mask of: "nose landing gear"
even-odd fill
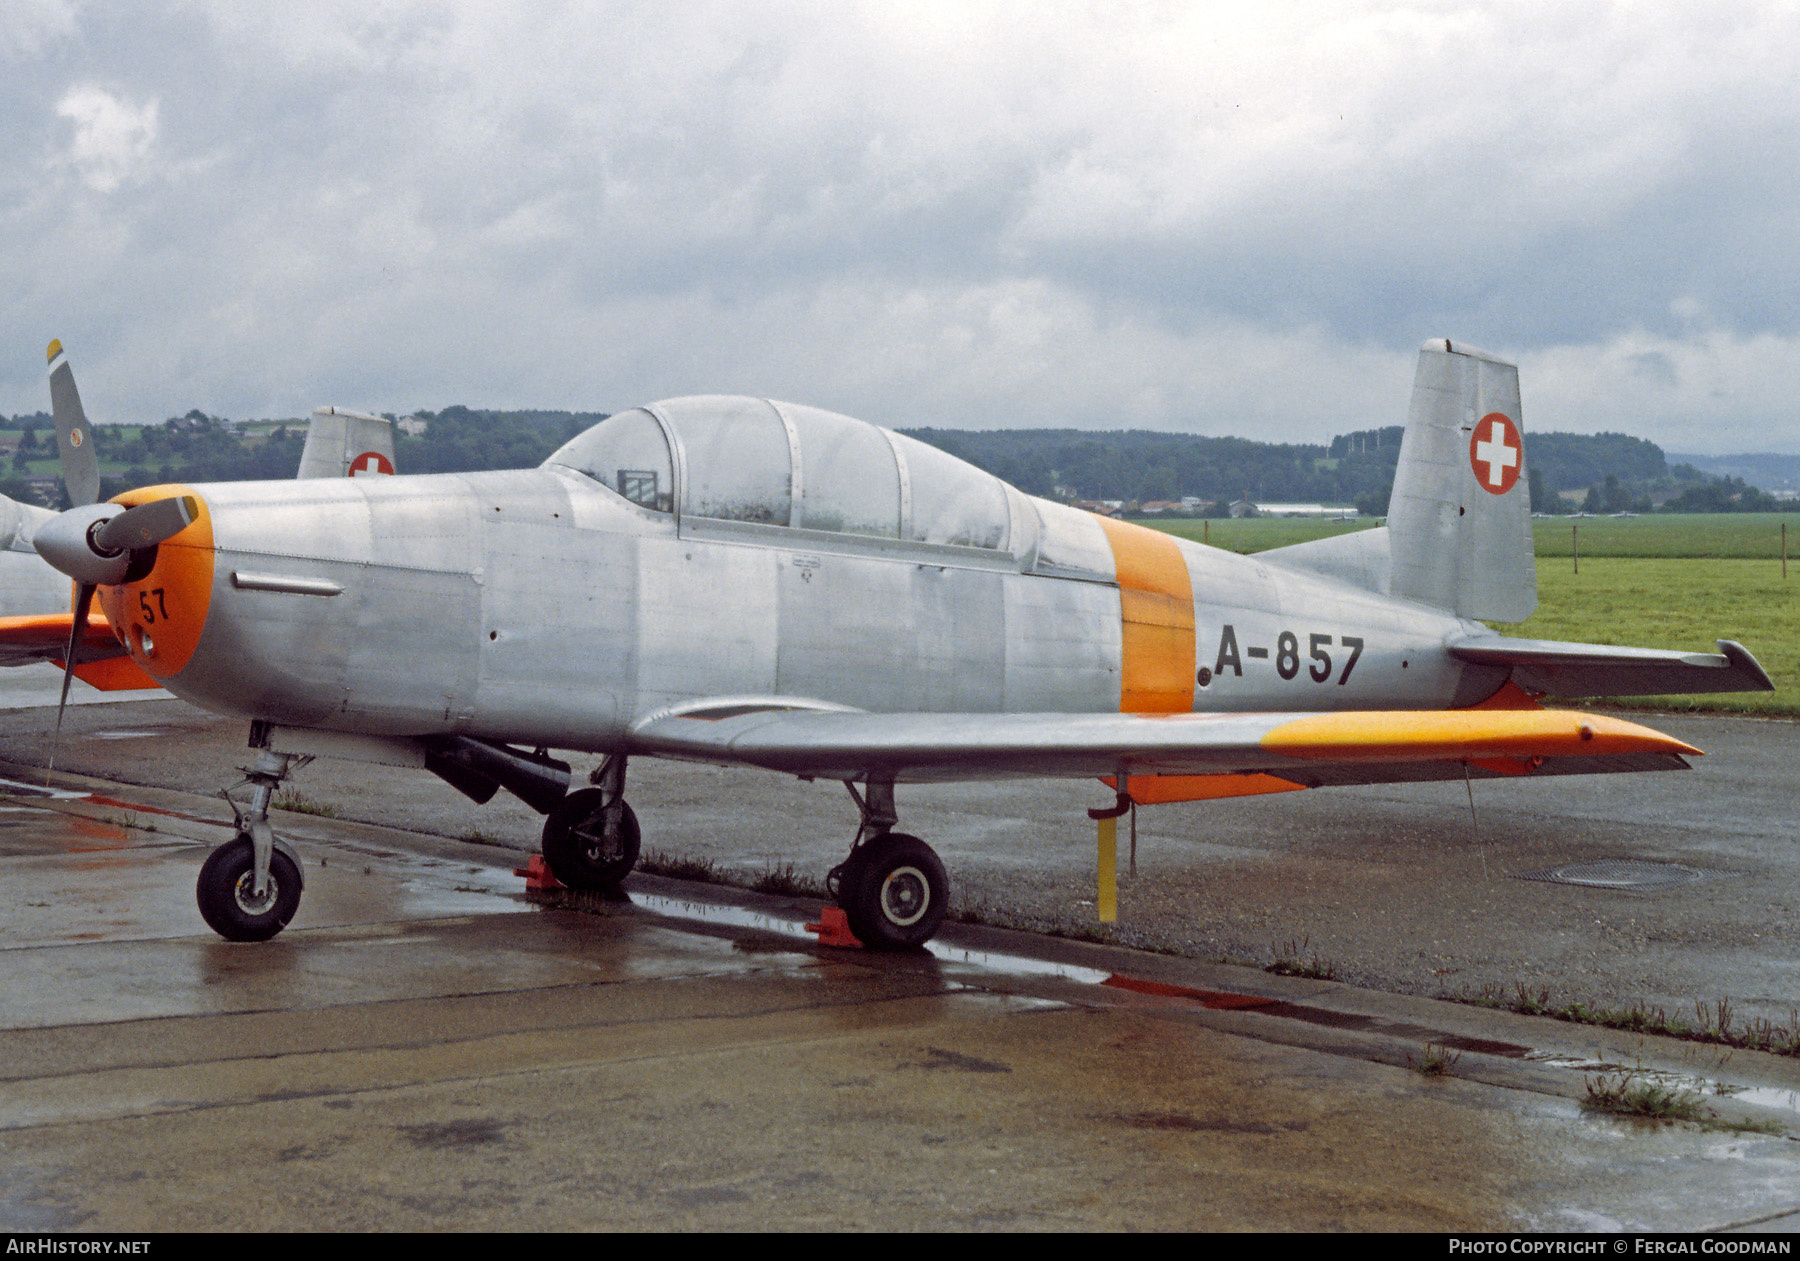
[[[195,893],[202,918],[216,932],[231,941],[265,941],[280,933],[296,912],[304,885],[298,854],[271,832],[267,813],[275,790],[287,773],[313,759],[261,750],[243,781],[220,794],[233,808],[237,835],[213,851],[200,870]],[[248,784],[255,786],[248,812],[229,793]]]

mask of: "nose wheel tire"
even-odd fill
[[[603,890],[616,888],[632,870],[639,857],[641,837],[638,821],[629,804],[619,803],[618,827],[610,838],[606,832],[608,793],[596,787],[569,794],[546,818],[542,842],[543,854],[554,875],[568,888],[580,890]]]
[[[935,935],[947,912],[949,887],[945,869],[933,850],[916,837],[895,832],[865,842],[857,860],[840,867],[839,901],[852,932],[870,950],[898,951],[921,947]]]
[[[214,931],[231,941],[265,941],[277,935],[293,917],[301,898],[302,878],[296,863],[278,849],[272,854],[267,885],[262,896],[254,892],[254,851],[250,836],[240,833],[235,839],[215,849],[202,866],[195,891],[201,916]]]

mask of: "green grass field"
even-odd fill
[[[1716,639],[1734,639],[1748,647],[1776,683],[1776,692],[1619,700],[1605,704],[1648,708],[1706,710],[1800,716],[1800,564],[1790,564],[1788,580],[1782,580],[1780,560],[1583,557],[1577,574],[1570,558],[1539,556],[1538,566],[1539,612],[1517,626],[1495,626],[1501,633],[1526,637],[1711,652]]]
[[[1152,518],[1144,518],[1136,522],[1181,537],[1242,554],[1261,551],[1372,527],[1376,521],[1367,518],[1349,522],[1270,518],[1200,521],[1183,519],[1162,521]]]
[[[1539,611],[1525,623],[1495,629],[1516,636],[1710,652],[1716,639],[1737,639],[1755,654],[1777,686],[1776,692],[1606,701],[1606,705],[1800,716],[1800,519],[1795,518],[1762,514],[1676,515],[1627,518],[1541,519],[1533,522],[1538,561]],[[1161,523],[1168,532],[1245,554],[1345,532],[1368,524],[1272,519]],[[1792,555],[1786,581],[1782,577],[1781,524],[1788,523]]]
[[[1539,518],[1531,522],[1537,557],[1629,557],[1667,559],[1781,559],[1784,524],[1792,564],[1800,565],[1800,511],[1790,516],[1783,514],[1677,514],[1630,517]],[[1374,519],[1345,522],[1274,518],[1202,521],[1145,519],[1139,523],[1185,538],[1241,553],[1257,552],[1374,526]]]
[[[1538,557],[1628,557],[1674,559],[1781,559],[1784,526],[1792,562],[1800,562],[1800,510],[1791,517],[1785,514],[1678,514],[1616,518],[1538,518],[1532,524]]]

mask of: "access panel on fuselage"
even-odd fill
[[[782,694],[820,698],[876,711],[989,712],[1001,708],[1005,674],[1003,572],[833,552],[781,551],[777,555],[780,629],[776,687]]]
[[[767,695],[775,691],[778,634],[776,569],[781,559],[773,549],[671,537],[640,538],[636,592],[637,630],[636,712],[640,713],[677,700],[738,695]]]

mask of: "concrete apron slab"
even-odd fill
[[[307,856],[307,898],[293,928],[261,947],[224,944],[197,924],[190,885],[204,851],[229,835],[221,801],[63,776],[51,797],[16,787],[0,800],[0,946],[7,979],[0,1004],[0,1214],[18,1229],[698,1228],[1215,1229],[1782,1228],[1800,1211],[1794,1061],[1651,1039],[1304,979],[970,926],[949,927],[928,955],[885,957],[816,947],[800,927],[818,904],[636,876],[629,901],[538,908],[524,902],[507,853],[309,815],[283,821]],[[1705,1100],[1718,1122],[1768,1122],[1771,1134],[1584,1116],[1585,1061],[1767,1091]],[[1456,1057],[1446,1077],[1413,1070],[1431,1044]]]

